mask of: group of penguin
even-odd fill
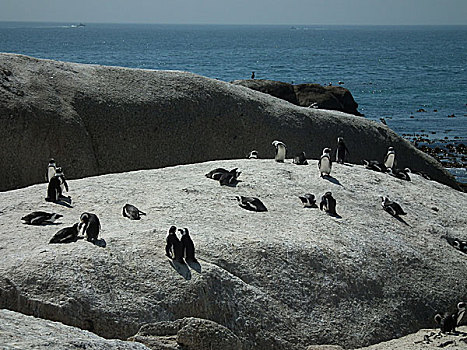
[[[445,333],[452,332],[456,332],[455,328],[467,324],[467,320],[466,303],[464,302],[459,302],[457,305],[457,309],[455,312],[451,312],[439,313],[434,316],[435,321],[440,327],[441,332]]]

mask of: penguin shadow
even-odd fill
[[[184,278],[187,280],[190,280],[191,278],[191,272],[187,265],[188,264],[182,263],[180,262],[169,258],[169,262],[170,264],[175,270],[178,273]]]
[[[338,215],[340,214],[334,213],[336,214],[328,213],[326,214],[337,219],[342,219],[342,216]]]
[[[236,180],[230,183],[220,184],[221,186],[232,187],[236,187],[238,184],[239,183],[243,181],[241,180]]]
[[[93,244],[94,244],[94,245],[102,248],[106,248],[107,244],[105,240],[106,239],[100,238],[102,239],[97,239],[93,241],[88,241]]]
[[[74,208],[73,207],[71,204],[72,202],[71,197],[67,197],[61,196],[63,197],[59,197],[59,200],[53,203],[60,205],[70,208]]]
[[[411,225],[407,223],[404,219],[397,215],[392,215],[395,219],[404,224],[407,226],[411,227]]]
[[[332,183],[340,186],[343,187],[343,185],[339,182],[340,181],[330,175],[323,175],[322,178],[327,180],[328,181]]]
[[[201,273],[201,267],[200,263],[196,260],[186,260],[187,265],[196,272]]]

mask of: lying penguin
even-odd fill
[[[63,215],[54,213],[49,213],[41,211],[36,211],[22,217],[21,220],[22,220],[24,224],[35,225],[42,225],[51,224],[55,222],[55,221],[60,218],[64,216]]]
[[[67,227],[60,230],[53,236],[49,242],[49,244],[62,243],[69,243],[76,242],[78,239],[79,227],[79,223],[75,223],[72,227]]]
[[[401,215],[407,215],[399,204],[395,202],[390,200],[388,197],[383,197],[383,196],[379,198],[381,198],[382,202],[381,204],[382,208],[393,216],[397,217]]]
[[[299,198],[305,208],[317,208],[315,196],[312,194],[307,193],[302,196],[299,196]]]
[[[126,204],[123,208],[122,215],[132,220],[140,220],[141,216],[141,215],[145,215],[147,214],[141,211],[136,207],[130,204]]]
[[[267,209],[263,203],[258,198],[254,197],[236,196],[239,206],[247,210],[260,212],[264,212],[268,210]]]

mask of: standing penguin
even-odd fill
[[[95,214],[85,212],[81,214],[79,228],[84,230],[83,231],[83,232],[86,236],[88,241],[92,242],[96,242],[101,227],[100,222],[98,218]]]
[[[62,196],[61,184],[60,180],[57,176],[53,176],[50,180],[48,185],[47,192],[47,197],[44,199],[49,202],[58,202],[60,197]]]
[[[326,192],[321,198],[320,206],[320,210],[324,209],[326,213],[333,216],[337,216],[338,215],[336,211],[336,200],[332,197],[332,193],[330,192]]]
[[[128,218],[132,220],[140,220],[141,216],[141,215],[145,215],[147,214],[141,211],[136,207],[135,206],[130,204],[126,204],[123,208],[122,213],[123,216]]]
[[[467,324],[467,314],[466,310],[467,306],[466,307],[466,302],[459,302],[457,305],[458,310],[456,315],[457,317],[457,318],[456,322],[457,326],[462,326]]]
[[[447,312],[443,314],[436,314],[434,318],[435,322],[439,325],[442,333],[455,332],[456,322],[457,324],[456,314],[452,314],[452,313]]]
[[[53,176],[58,178],[60,182],[60,193],[59,197],[62,196],[63,191],[66,190],[68,193],[68,185],[65,178],[61,167],[57,167],[56,170],[56,174]]]
[[[331,149],[329,148],[323,148],[323,153],[318,163],[318,167],[320,172],[320,177],[328,176],[330,175],[332,167],[331,154],[330,156]]]
[[[197,260],[195,257],[195,249],[194,244],[187,228],[184,228],[184,230],[180,229],[179,230],[181,234],[181,238],[180,240],[182,244],[184,253],[183,255],[186,261],[189,262],[197,262]]]
[[[47,167],[47,169],[45,177],[47,182],[49,182],[54,175],[55,175],[56,171],[56,163],[54,159],[55,158],[51,158]]]
[[[275,158],[276,163],[277,162],[284,162],[286,155],[286,146],[283,142],[275,140],[275,141],[272,142],[272,146],[273,144],[276,149]]]
[[[176,230],[177,230],[175,226],[171,226],[169,229],[168,234],[166,238],[166,254],[169,258],[178,262],[182,264],[185,264],[183,257],[184,251],[182,242],[179,239],[176,234]]]
[[[388,169],[393,167],[395,163],[395,152],[393,147],[389,147],[388,150],[388,151],[384,159],[384,164],[387,169],[388,167]]]
[[[336,162],[342,164],[344,164],[346,156],[349,152],[344,142],[344,141],[343,137],[338,137],[337,141],[336,158]]]

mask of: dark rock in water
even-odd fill
[[[232,82],[232,84],[245,86],[251,89],[262,92],[287,101],[299,106],[306,107],[313,107],[321,109],[335,110],[359,116],[363,115],[357,110],[358,106],[349,90],[345,88],[337,86],[323,86],[319,84],[304,84],[294,85],[279,81],[263,80],[237,80]]]
[[[69,179],[142,169],[148,169],[220,159],[243,158],[247,150],[255,149],[266,158],[273,158],[274,150],[270,141],[281,139],[293,153],[304,151],[310,159],[319,159],[323,145],[333,144],[339,135],[345,137],[348,148],[353,150],[347,162],[360,163],[362,159],[379,159],[391,144],[397,151],[398,168],[412,167],[427,173],[435,180],[456,187],[455,179],[438,163],[388,128],[372,121],[337,112],[311,108],[306,109],[247,88],[185,72],[171,71],[158,71],[80,64],[37,59],[15,54],[0,54],[0,71],[9,71],[7,89],[0,84],[0,138],[5,146],[0,149],[0,191],[16,188],[42,182],[44,166],[50,157],[57,158],[66,170]],[[349,106],[350,97],[342,87],[321,87],[310,85],[299,85],[295,91],[303,101],[311,101],[310,94],[315,91],[329,96],[335,105]],[[23,91],[25,96],[20,96],[13,91]],[[291,88],[284,89],[292,96]]]

